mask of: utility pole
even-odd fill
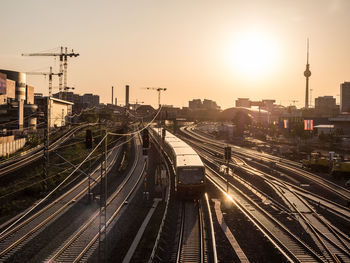
[[[43,176],[44,180],[45,180],[47,179],[49,175],[49,148],[50,120],[50,97],[47,97],[47,103],[46,114],[44,124],[45,122],[44,133],[44,147],[43,166]],[[44,181],[43,186],[46,191],[47,185],[48,184]]]
[[[100,193],[100,213],[99,236],[99,262],[107,262],[107,244],[106,227],[107,217],[106,213],[107,203],[107,136],[108,134],[106,129],[106,133],[104,149],[104,157],[102,157],[101,162],[101,170]]]

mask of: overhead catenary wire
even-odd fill
[[[127,133],[114,133],[110,132],[108,133],[109,135],[122,136],[134,135],[149,127],[157,117],[159,114],[162,108],[162,106],[161,106],[157,113],[151,121],[142,128],[133,132]]]
[[[71,174],[66,177],[62,182],[51,191],[42,199],[35,205],[31,208],[14,222],[0,233],[0,237],[10,229],[21,220],[31,212],[45,201],[61,186],[80,168],[83,164],[92,154],[102,143],[106,138],[108,135],[107,133],[103,138],[97,145],[87,156],[71,173]]]
[[[64,184],[90,157],[98,148],[107,137],[108,135],[121,136],[132,136],[127,141],[117,146],[119,147],[129,142],[135,135],[139,133],[143,130],[148,128],[158,116],[162,108],[161,104],[160,107],[157,113],[151,121],[146,125],[142,128],[136,131],[129,133],[119,133],[107,132],[103,137],[101,140],[95,147],[80,164],[76,166],[72,172],[58,185],[52,190],[42,199],[16,220],[9,226],[0,233],[0,237],[9,230],[21,220],[31,212],[45,201]]]
[[[25,189],[43,182],[48,180],[49,179],[61,174],[68,170],[70,170],[74,168],[72,167],[67,167],[69,168],[65,168],[65,170],[61,171],[58,173],[41,180],[37,181],[36,182],[32,184],[15,191],[8,193],[2,196],[0,196],[0,199],[4,198],[11,195],[19,192],[25,190]],[[128,140],[120,144],[119,144],[112,148],[107,151],[107,155],[108,154],[115,149],[115,148],[120,147],[129,142],[133,137],[130,137]],[[96,159],[102,156],[104,154],[102,153],[101,153],[96,156],[92,157],[89,159],[87,160],[91,160]],[[33,176],[28,178],[26,179],[29,179],[34,178],[38,176]],[[97,163],[96,162],[96,160],[95,160],[93,164]],[[114,141],[117,141],[121,138],[118,139]]]
[[[32,207],[24,214],[20,217],[14,222],[0,233],[0,237],[14,226],[21,220],[46,200],[66,182],[88,159],[92,154],[94,152],[95,152],[108,135],[108,133],[106,133],[99,143],[96,146],[79,165],[77,165],[71,173],[57,186],[51,191],[42,199],[37,204]],[[107,154],[114,150],[115,148],[120,147],[132,140],[133,138],[136,134],[134,134],[134,135],[124,142],[120,144],[119,144],[107,151]],[[27,188],[35,185],[45,181],[55,176],[57,176],[57,174],[56,174],[44,179],[43,179],[24,188],[20,190],[16,191],[16,192],[21,191],[22,191]],[[15,192],[12,192],[0,197],[0,199],[10,195],[14,194]],[[65,171],[61,171],[59,174],[64,172]],[[69,167],[68,170],[70,170]]]
[[[44,179],[37,181],[18,190],[8,193],[4,195],[0,196],[0,199],[4,198],[11,195],[22,191],[25,190],[25,189],[43,182],[49,180],[49,179],[54,177],[74,168],[74,167],[69,166],[71,167],[65,168],[63,168],[64,170],[57,173]],[[89,159],[87,160],[92,160],[97,159],[103,155],[103,153],[101,153],[97,155],[92,157]],[[108,154],[116,148],[121,146],[124,144],[120,144],[108,150]],[[29,177],[26,179],[31,179],[37,177],[38,177],[38,175],[34,175],[34,176]],[[92,165],[94,165],[97,161],[98,160],[95,160]],[[113,142],[117,142],[120,138],[116,140]],[[113,143],[112,141],[111,143],[107,145],[109,145]],[[58,164],[61,165],[65,163],[63,163]],[[129,140],[128,140],[129,142],[132,138]]]

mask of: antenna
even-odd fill
[[[307,64],[309,64],[309,38],[307,38]]]

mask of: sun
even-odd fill
[[[261,32],[256,32],[252,31],[238,34],[236,36],[232,42],[229,46],[228,57],[229,63],[232,65],[235,72],[246,77],[255,77],[255,78],[267,75],[267,74],[271,73],[276,66],[278,57],[278,51],[276,43],[274,40],[274,38],[265,33]]]

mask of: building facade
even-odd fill
[[[203,107],[204,109],[213,110],[218,110],[219,108],[216,102],[212,100],[204,99],[203,102]]]
[[[202,107],[202,103],[201,99],[194,99],[190,101],[189,102],[189,109],[193,110],[198,109],[200,109]]]
[[[336,99],[332,96],[321,96],[316,98],[315,99],[315,114],[316,112],[317,116],[326,117],[333,117],[339,114],[339,109],[337,105],[336,104]]]
[[[48,98],[50,97],[35,96],[35,103],[39,106],[39,111],[44,112],[45,116],[48,109],[48,102],[50,106],[50,112],[49,117],[50,127],[61,127],[66,125],[67,119],[68,116],[72,115],[72,107],[74,103],[52,97]]]
[[[237,107],[241,107],[250,108],[251,106],[251,102],[249,98],[238,98],[235,102],[235,106]]]
[[[340,110],[342,113],[349,112],[350,112],[350,82],[345,82],[341,84],[340,89]]]

